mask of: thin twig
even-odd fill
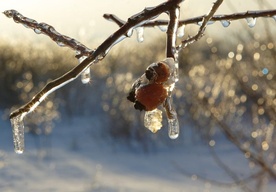
[[[276,12],[275,8],[274,10],[250,11],[242,12],[239,13],[218,15],[211,16],[213,17],[208,21],[214,21],[212,22],[221,21],[232,21],[249,18],[252,17],[252,18],[267,17],[275,17],[276,13]],[[203,15],[201,16],[200,16],[179,21],[179,26],[193,24],[197,24],[201,22],[206,16],[207,15]],[[153,21],[149,21],[142,25],[144,27],[152,27],[168,25],[169,21],[167,20],[157,20]],[[115,23],[119,26],[123,25],[126,22],[113,14],[105,14],[104,16],[107,20],[112,21]]]
[[[16,23],[20,23],[26,27],[34,30],[35,33],[39,34],[43,34],[49,37],[61,47],[65,46],[70,48],[76,51],[78,56],[79,55],[84,55],[89,56],[92,52],[93,51],[78,41],[70,37],[63,35],[56,31],[54,27],[46,23],[38,23],[37,21],[24,16],[15,10],[6,10],[8,11],[4,11],[4,13],[7,17],[12,18]]]
[[[204,17],[203,18],[202,23],[197,34],[193,36],[188,38],[188,39],[182,41],[181,44],[176,48],[179,50],[183,49],[184,48],[188,45],[198,40],[202,37],[207,25],[207,24],[213,16],[221,4],[222,4],[223,0],[217,0],[212,7],[209,13]]]
[[[174,58],[174,60],[176,60],[178,59],[176,55],[176,38],[178,26],[179,21],[180,13],[179,7],[176,7],[169,11],[169,17],[170,17],[168,26],[167,35],[167,50],[166,48],[167,54],[166,52],[167,58],[170,57]]]

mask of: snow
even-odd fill
[[[197,175],[213,180],[229,183],[231,180],[223,170],[218,167],[210,153],[209,148],[201,143],[190,143],[176,147],[168,147],[161,146],[154,152],[145,153],[140,151],[130,149],[122,143],[116,143],[101,132],[101,124],[96,117],[77,117],[73,119],[63,119],[58,123],[50,136],[41,136],[39,137],[28,134],[25,135],[25,152],[19,155],[13,152],[12,131],[9,122],[1,120],[0,149],[0,191],[6,192],[29,191],[49,191],[56,192],[60,191],[73,192],[79,191],[83,192],[96,191],[132,191],[137,192],[156,191],[160,192],[175,191],[189,192],[214,191],[243,191],[237,187],[223,187],[217,186],[207,181],[201,181],[197,179]],[[222,139],[215,142],[218,146],[217,153],[222,156],[224,161],[231,165],[232,169],[244,176],[248,175],[248,163],[243,156],[234,146]],[[275,182],[269,184],[265,191],[274,191],[276,186]],[[95,123],[91,126],[91,118]],[[188,177],[184,175],[188,173],[192,174]]]

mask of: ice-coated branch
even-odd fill
[[[168,26],[167,35],[167,45],[166,52],[167,58],[171,57],[175,59],[173,60],[175,60],[179,59],[176,57],[178,56],[176,53],[176,38],[178,26],[179,21],[180,13],[179,7],[177,7],[169,11],[169,17],[170,17]]]
[[[78,65],[62,76],[50,82],[25,105],[14,111],[10,114],[10,118],[14,129],[15,133],[22,132],[22,130],[17,130],[20,128],[24,129],[24,126],[18,126],[18,124],[22,125],[21,124],[25,116],[36,108],[49,94],[63,86],[68,83],[74,80],[81,74],[89,68],[92,64],[96,63],[104,58],[112,47],[127,37],[130,37],[132,34],[134,29],[140,26],[147,21],[153,19],[157,17],[162,13],[169,11],[173,7],[179,4],[185,0],[176,0],[172,1],[168,1],[159,5],[155,7],[150,8],[146,8],[142,11],[136,14],[129,18],[127,22],[119,28],[116,32],[111,35],[97,48],[93,51],[88,54],[82,62]],[[68,38],[56,32],[53,27],[47,24],[39,24],[34,20],[27,18],[23,16],[15,10],[10,10],[3,13],[8,17],[13,18],[15,22],[20,22],[26,26],[36,30],[42,31],[56,42],[59,37],[58,42],[62,42],[63,44],[74,48],[70,42],[73,41],[72,38]],[[17,144],[24,145],[24,141],[19,139],[25,138],[18,134],[14,134],[15,151],[22,153],[24,149],[24,146],[20,146]]]
[[[63,35],[56,31],[54,27],[46,23],[39,23],[35,20],[24,16],[15,10],[8,10],[3,13],[9,18],[13,18],[14,22],[19,23],[23,25],[28,28],[33,29],[36,34],[43,34],[49,37],[61,47],[65,46],[70,48],[76,51],[78,56],[79,55],[85,55],[87,56],[91,54],[92,50],[88,48],[84,45],[76,40],[70,37]]]
[[[252,11],[254,10],[249,11],[236,13],[232,14],[214,15],[209,21],[215,22],[218,21],[222,22],[222,24],[225,22],[229,22],[242,19],[253,18],[266,17],[270,17],[274,19],[276,22],[276,11],[275,9],[273,10],[264,10],[258,11],[260,10]],[[181,20],[179,20],[179,26],[193,24],[197,24],[201,22],[206,15],[202,15],[202,16],[195,17],[187,19]],[[154,21],[149,21],[142,25],[144,27],[150,27],[163,26],[168,25],[169,21],[167,20],[156,20]],[[123,25],[126,22],[113,14],[104,14],[104,18],[115,23],[119,26]]]
[[[179,50],[183,49],[184,48],[188,45],[196,41],[202,37],[207,25],[207,24],[211,19],[221,4],[222,4],[223,0],[217,0],[212,7],[208,14],[204,17],[203,18],[202,23],[196,35],[193,36],[188,38],[188,39],[182,41],[180,45],[176,48]]]
[[[171,139],[176,139],[179,135],[179,123],[178,119],[177,114],[174,108],[173,108],[171,95],[175,87],[175,83],[178,81],[179,77],[178,71],[179,67],[178,60],[178,52],[176,49],[177,32],[178,28],[180,14],[180,10],[179,6],[177,6],[169,11],[169,22],[167,32],[167,41],[166,54],[167,58],[173,58],[174,62],[174,68],[175,68],[173,76],[174,76],[174,82],[169,86],[168,90],[168,96],[166,100],[164,101],[163,106],[166,112],[166,114],[168,122],[168,134]]]

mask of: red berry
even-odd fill
[[[137,101],[144,106],[144,110],[146,111],[150,111],[156,108],[165,101],[165,100],[167,96],[167,90],[160,84],[149,84],[138,88],[136,91],[136,101]]]

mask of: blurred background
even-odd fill
[[[133,105],[126,98],[132,84],[145,70],[148,65],[165,58],[165,34],[158,27],[145,29],[143,43],[138,43],[135,36],[125,40],[114,47],[102,62],[92,67],[91,82],[85,85],[78,79],[53,93],[32,113],[25,118],[26,134],[26,151],[22,156],[13,153],[12,132],[8,117],[10,112],[31,99],[47,82],[60,76],[78,64],[74,51],[60,47],[44,35],[38,35],[3,15],[0,18],[0,181],[0,191],[222,191],[274,191],[276,186],[276,135],[275,131],[276,117],[276,56],[275,18],[258,18],[255,26],[250,29],[246,19],[231,22],[230,26],[225,27],[219,22],[209,25],[203,38],[181,51],[179,60],[180,66],[180,79],[176,86],[174,97],[174,105],[177,111],[181,127],[181,134],[177,140],[170,140],[167,135],[167,124],[164,117],[162,130],[155,134],[144,128],[143,121],[144,112],[134,110]],[[121,0],[116,3],[107,0],[101,1],[52,1],[17,0],[0,2],[1,11],[14,8],[25,16],[54,26],[57,31],[76,39],[92,49],[96,47],[117,29],[116,25],[102,18],[103,13],[113,13],[125,20],[145,7],[157,5],[163,1],[139,1]],[[243,0],[232,3],[226,1],[218,11],[219,15],[250,10],[259,10],[276,9],[274,0]],[[190,1],[182,3],[181,18],[188,18],[205,14],[211,7],[212,1]],[[193,24],[185,27],[184,39],[198,31],[198,25]],[[166,14],[159,17],[166,20]]]

